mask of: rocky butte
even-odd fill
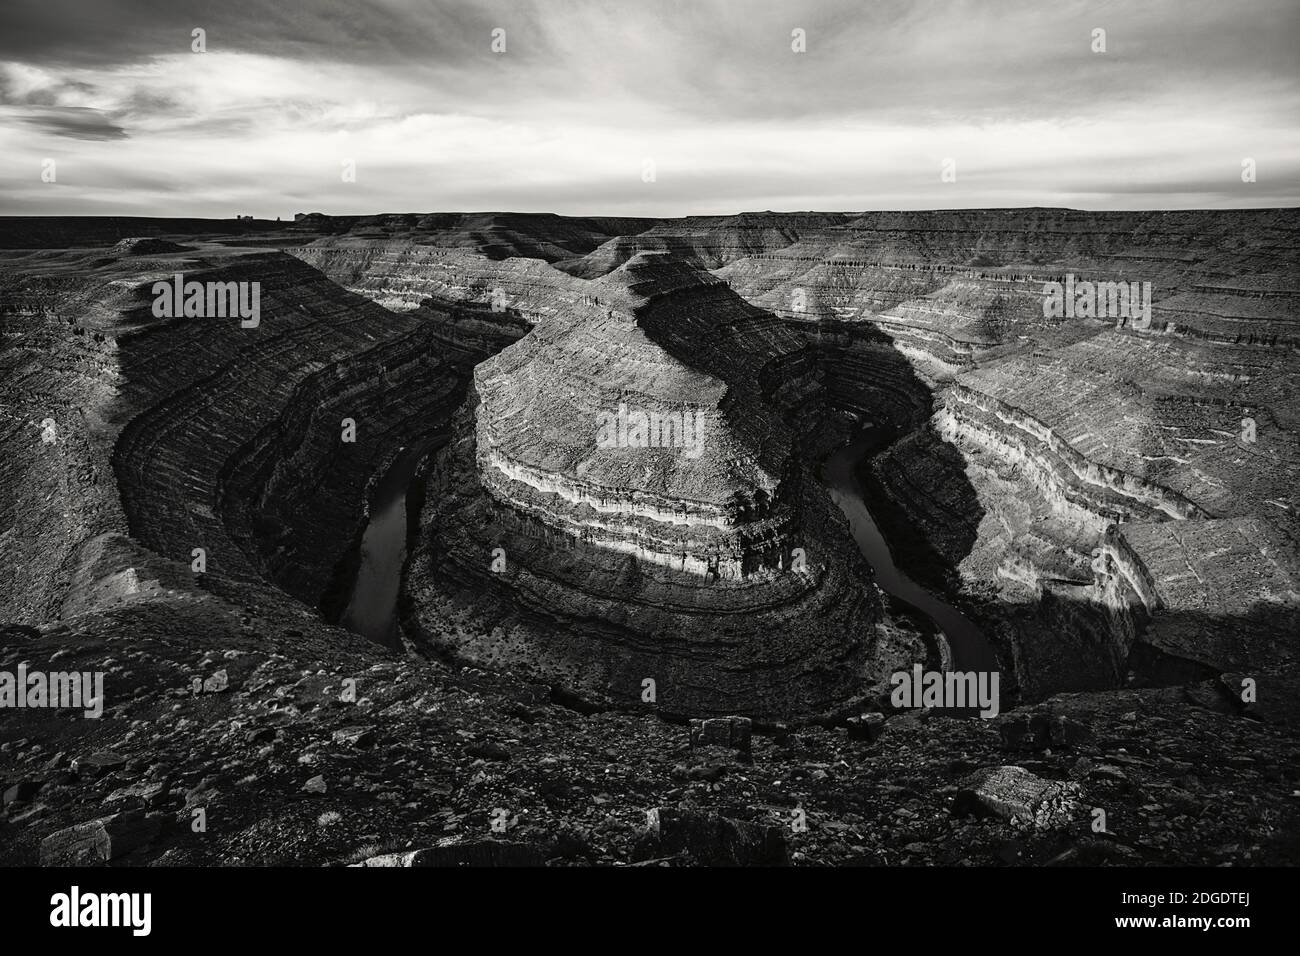
[[[645,679],[655,680],[657,704],[682,716],[742,711],[771,720],[831,713],[882,688],[888,668],[926,652],[918,636],[905,648],[876,636],[882,610],[865,564],[844,535],[843,521],[799,452],[799,431],[816,430],[823,407],[818,370],[807,342],[770,313],[753,308],[708,272],[664,254],[638,254],[614,272],[590,282],[562,314],[542,319],[528,335],[476,367],[468,401],[426,497],[423,535],[407,579],[417,633],[439,642],[449,601],[485,624],[450,644],[461,657],[535,670],[581,694],[639,703]],[[647,416],[688,418],[699,430],[697,447],[619,447],[600,440],[602,418],[630,406]],[[493,568],[492,552],[500,548],[504,561]]]

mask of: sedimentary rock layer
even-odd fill
[[[1084,617],[1102,613],[1116,641],[1109,654],[1120,668],[1134,638],[1218,667],[1237,666],[1232,619],[1201,612],[1209,596],[1138,601],[1140,621],[1115,621],[1113,570],[1093,572],[1110,526],[1121,539],[1144,522],[1210,523],[1194,536],[1211,553],[1228,555],[1236,576],[1222,585],[1253,594],[1256,581],[1271,581],[1269,593],[1289,593],[1300,579],[1296,544],[1296,432],[1288,393],[1297,379],[1300,235],[1294,210],[1108,214],[1039,209],[865,214],[814,219],[776,214],[662,223],[639,235],[609,242],[568,271],[597,275],[643,248],[669,249],[709,266],[747,299],[784,317],[817,344],[834,406],[914,435],[878,457],[876,490],[903,513],[894,530],[923,532],[916,572],[935,581],[933,558],[947,562],[971,598],[1037,607],[1050,590]],[[1049,317],[1043,303],[1049,282],[1148,282],[1152,311],[1146,323],[1122,315]],[[1284,542],[1272,549],[1248,546],[1218,518],[1259,520]],[[1249,642],[1271,646],[1244,656],[1287,654],[1276,627],[1252,627]],[[1160,622],[1187,613],[1202,639],[1167,639]],[[1034,609],[1032,620],[1012,625],[1018,644],[1041,647],[1042,620]],[[1068,686],[1069,674],[1038,659],[1039,672],[1056,671],[1041,687]],[[1295,603],[1281,598],[1261,613],[1292,615]],[[938,399],[932,422],[922,426],[931,393]],[[935,455],[936,440],[956,452]]]
[[[990,626],[1038,654],[1048,593],[1090,621],[1079,632],[1114,634],[1106,672],[1080,678],[1084,687],[1118,679],[1134,639],[1161,641],[1146,616],[1176,613],[1128,594],[1138,618],[1120,621],[1112,593],[1122,583],[1094,570],[1107,528],[1148,521],[1198,522],[1232,516],[1257,518],[1289,540],[1295,537],[1295,423],[1286,394],[1296,381],[1298,230],[1294,211],[1111,213],[1032,209],[860,214],[753,214],[668,221],[605,242],[581,259],[556,261],[561,270],[590,280],[614,271],[641,252],[656,251],[713,271],[751,303],[780,316],[806,337],[821,369],[827,406],[890,429],[901,440],[877,456],[874,489],[917,577],[948,584],[989,611]],[[1149,282],[1151,313],[1144,323],[1125,316],[1049,316],[1043,301],[1050,282]],[[515,267],[521,311],[536,321],[576,294],[551,272],[528,275]],[[1038,659],[1044,689],[1083,672],[1076,662],[1059,667]],[[468,261],[462,275],[481,273],[479,300],[500,278]],[[1276,559],[1294,576],[1296,547]],[[1254,573],[1248,560],[1240,566],[1245,590]],[[1207,633],[1206,647],[1225,647],[1224,641]],[[1216,654],[1205,659],[1228,667],[1232,660]],[[1070,632],[1069,616],[1050,625]],[[1231,534],[1221,546],[1239,551]],[[1233,626],[1205,625],[1221,635]],[[1250,426],[1253,441],[1236,438]]]
[[[364,519],[365,489],[376,468],[401,445],[439,432],[463,396],[464,377],[438,359],[433,327],[384,310],[349,293],[294,258],[279,253],[164,253],[145,257],[124,246],[108,256],[47,256],[25,263],[6,286],[5,396],[22,411],[8,420],[6,480],[19,490],[4,524],[15,562],[5,562],[4,598],[12,616],[57,615],[80,568],[95,561],[103,535],[127,533],[159,555],[189,569],[199,548],[206,573],[252,581],[267,577],[310,605],[316,605]],[[258,283],[262,313],[256,327],[243,327],[238,317],[157,318],[153,313],[153,282],[180,273],[189,281]],[[355,426],[345,441],[345,418]]]
[[[883,686],[900,645],[881,633],[882,614],[866,568],[845,535],[842,520],[797,454],[793,426],[814,427],[823,404],[817,370],[804,341],[772,315],[747,305],[710,274],[671,256],[641,254],[598,282],[565,314],[541,321],[527,337],[475,369],[472,410],[444,458],[422,523],[429,529],[408,580],[418,627],[466,656],[531,668],[590,696],[627,701],[638,699],[648,678],[663,688],[659,706],[676,713],[722,713],[746,699],[748,711],[769,720],[830,712]],[[517,610],[495,623],[492,634],[438,634],[437,623],[447,606],[474,588],[508,593]],[[563,625],[548,635],[537,622],[544,617]]]
[[[474,368],[486,360],[435,479],[481,538],[519,533],[570,561],[564,574],[540,552],[518,569],[532,579],[482,578],[484,540],[450,537],[434,563],[458,588],[489,587],[505,618],[528,618],[533,646],[545,645],[590,595],[615,594],[633,571],[665,606],[691,608],[701,578],[719,587],[718,606],[743,607],[764,575],[786,575],[797,536],[820,521],[806,467],[843,435],[846,420],[872,422],[889,439],[870,469],[874,509],[914,576],[946,591],[991,629],[1028,694],[1123,682],[1133,660],[1159,654],[1215,671],[1287,659],[1297,586],[1296,512],[1297,222],[1294,210],[1108,214],[1035,208],[918,213],[758,214],[654,221],[487,214],[307,217],[278,231],[262,224],[200,224],[170,239],[159,225],[108,221],[85,225],[87,251],[56,251],[75,242],[66,222],[32,219],[5,230],[2,245],[46,248],[6,256],[0,275],[6,324],[6,480],[18,491],[0,506],[17,560],[4,570],[6,595],[24,615],[55,614],[97,535],[128,530],[181,562],[204,536],[219,573],[272,578],[306,600],[326,579],[331,552],[309,514],[338,514],[348,536],[358,528],[360,505],[347,502],[397,446],[446,418]],[[147,318],[143,282],[183,267],[238,282],[265,272],[269,333],[250,346],[235,323],[212,338],[191,322]],[[655,401],[703,411],[721,452],[674,460],[649,446],[637,466],[577,449],[575,434],[594,439],[596,411],[649,410]],[[1068,282],[1150,284],[1149,322],[1130,315],[1054,314],[1043,307],[1048,286]],[[361,408],[355,462],[325,426]],[[635,598],[584,611],[619,620]],[[389,392],[406,395],[411,414],[391,410]],[[56,441],[39,441],[46,418],[55,422]],[[611,568],[588,574],[588,551]],[[295,260],[249,246],[290,247]],[[111,247],[134,234],[152,241]]]

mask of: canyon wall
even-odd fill
[[[1143,600],[1122,573],[1104,539],[1112,531],[1133,555],[1149,546],[1136,529],[1149,522],[1204,526],[1225,539],[1208,551],[1223,556],[1243,594],[1280,567],[1279,614],[1291,614],[1296,579],[1295,419],[1287,391],[1296,376],[1298,228],[1292,210],[1091,213],[1056,209],[821,214],[758,213],[664,221],[606,241],[579,259],[553,259],[554,267],[458,261],[454,279],[429,283],[427,294],[485,303],[497,287],[523,319],[536,325],[585,293],[556,272],[591,282],[650,252],[713,272],[736,292],[804,336],[820,374],[825,409],[888,429],[896,441],[876,456],[871,481],[882,521],[912,576],[940,588],[982,620],[1007,657],[1020,661],[1028,694],[1123,682],[1131,644],[1140,640],[1222,670],[1259,655],[1226,653],[1238,608],[1217,620],[1187,595],[1160,597],[1160,573]],[[1049,282],[1149,282],[1150,322],[1130,316],[1050,316],[1043,303]],[[375,266],[360,277],[322,266],[377,302],[404,282],[426,283],[439,269]],[[1220,522],[1228,518],[1255,519],[1285,542],[1276,550],[1254,548]],[[816,455],[843,435],[836,419],[822,414],[820,427],[799,429],[805,454]],[[1158,619],[1191,614],[1205,640],[1165,640]],[[1263,656],[1285,651],[1271,629],[1251,628],[1267,646]],[[384,277],[405,268],[407,277],[394,284]]]
[[[6,564],[0,590],[7,618],[53,619],[74,595],[76,575],[103,553],[105,537],[127,536],[187,573],[201,548],[206,574],[247,582],[270,580],[315,607],[365,520],[365,488],[383,459],[401,445],[442,431],[464,395],[465,375],[438,358],[431,325],[381,309],[348,292],[298,260],[283,254],[212,251],[201,256],[181,252],[157,256],[58,254],[29,265],[5,287],[5,399],[22,410],[6,420],[6,480],[20,495],[5,502]],[[152,283],[180,272],[190,281],[259,283],[261,314],[257,327],[242,328],[239,317],[159,318],[152,313]],[[128,593],[139,584],[126,574],[119,589]],[[355,439],[344,440],[346,418],[353,422]]]
[[[564,314],[542,319],[526,337],[475,369],[471,403],[438,466],[421,521],[423,535],[407,579],[410,625],[425,638],[469,659],[536,673],[581,697],[631,706],[651,687],[659,710],[679,716],[726,713],[741,706],[761,720],[835,713],[882,691],[892,668],[926,651],[920,636],[901,625],[889,629],[868,569],[848,538],[843,520],[798,454],[794,428],[815,428],[824,407],[816,362],[804,340],[774,316],[748,305],[712,275],[673,256],[640,253],[608,276],[592,282]],[[639,436],[624,423],[639,414],[673,428]],[[444,624],[449,618],[466,623],[453,631]]]
[[[768,716],[824,710],[870,692],[886,662],[930,655],[917,631],[892,619],[814,474],[818,459],[862,422],[886,435],[866,475],[875,513],[907,571],[981,621],[1023,695],[1157,679],[1173,660],[1218,672],[1289,664],[1300,580],[1296,525],[1297,217],[1293,210],[1111,214],[1033,208],[915,213],[753,214],[673,220],[580,219],[500,213],[309,217],[280,228],[196,222],[188,234],[137,222],[26,220],[3,231],[0,288],[6,409],[0,532],[13,559],[0,572],[7,617],[38,620],[57,616],[90,568],[106,569],[125,535],[184,570],[203,546],[210,574],[245,582],[269,580],[309,605],[327,604],[365,519],[365,489],[400,446],[441,435],[448,443],[429,471],[420,541],[402,602],[405,619],[435,649],[532,668],[589,695],[628,700],[660,664],[679,689],[678,713],[739,706],[748,697],[773,701]],[[149,284],[180,270],[199,278],[264,284],[262,326],[151,316]],[[597,415],[621,409],[689,414],[709,439],[692,458],[680,447],[595,448]],[[1045,290],[1053,283],[1150,283],[1150,322],[1133,315],[1055,314],[1044,308]],[[145,586],[119,567],[107,594]],[[356,442],[341,442],[343,418],[356,421]]]
[[[936,581],[935,558],[993,632],[1007,632],[1036,692],[1124,679],[1124,660],[1134,640],[1214,668],[1232,670],[1263,659],[1291,659],[1277,619],[1294,622],[1297,581],[1297,434],[1290,388],[1296,377],[1300,289],[1295,282],[1300,231],[1294,211],[1089,213],[1060,209],[867,215],[715,269],[739,292],[825,342],[837,377],[851,378],[830,393],[848,409],[872,419],[871,405],[885,403],[894,422],[919,381],[934,396],[931,421],[877,458],[877,490],[901,511],[895,530],[920,529],[927,542],[912,565],[919,575]],[[1045,285],[1074,280],[1150,282],[1152,306],[1149,324],[1126,317],[1048,317],[1043,308]],[[1103,621],[1100,631],[1114,633],[1116,668],[1085,673],[1076,662],[1095,653],[1096,616],[1115,617],[1115,592],[1124,591],[1137,617]],[[1196,555],[1150,554],[1152,524],[1181,540],[1194,540],[1220,569],[1216,575],[1189,573]],[[1158,566],[1141,601],[1103,541],[1109,529],[1127,552]],[[1070,642],[1071,614],[1080,619],[1081,651],[1054,662],[1057,647]],[[1075,611],[1053,618],[1067,633],[1046,631],[1046,604]],[[934,454],[936,438],[958,453],[962,475],[955,477],[951,453]],[[893,350],[880,350],[860,326],[889,337]],[[1230,518],[1270,532],[1243,536]],[[974,504],[955,516],[948,503],[965,499]],[[1224,603],[1222,592],[1254,596]]]

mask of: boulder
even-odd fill
[[[864,740],[872,742],[881,737],[885,724],[885,718],[883,714],[876,712],[849,718],[847,722],[848,733],[849,739]]]
[[[25,802],[31,800],[39,791],[43,785],[41,781],[23,780],[15,783],[4,790],[3,795],[3,804],[8,805],[15,802]]]
[[[111,751],[98,751],[89,755],[78,758],[72,763],[72,768],[78,775],[96,777],[109,773],[122,768],[126,765],[126,757]]]
[[[161,780],[148,780],[139,782],[127,787],[119,789],[109,794],[103,801],[107,804],[137,800],[148,806],[152,806],[162,803],[168,795],[170,790],[170,781],[165,778]]]
[[[503,745],[491,741],[470,743],[465,748],[466,754],[472,758],[493,761],[505,761],[510,759],[509,751]]]
[[[661,807],[648,811],[647,834],[655,856],[687,855],[700,864],[714,866],[785,865],[789,860],[784,828],[779,826],[758,824],[737,820],[714,813],[685,809]]]
[[[131,810],[96,819],[61,830],[47,836],[40,844],[40,863],[44,866],[76,866],[101,864],[122,856],[148,843],[156,837],[160,829],[160,819],[138,810]]]
[[[332,738],[334,742],[358,748],[367,747],[374,743],[376,735],[373,729],[361,726],[352,726],[339,729],[334,732]]]
[[[1079,808],[1076,800],[1080,790],[1077,784],[1046,780],[1019,766],[1000,766],[977,770],[962,781],[954,803],[953,812],[960,816],[969,815],[995,817],[1040,829],[1046,829],[1066,825]]]
[[[749,753],[751,748],[752,721],[748,718],[736,716],[691,720],[690,743],[692,748],[704,746],[718,746]]]

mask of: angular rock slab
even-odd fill
[[[44,866],[58,866],[97,865],[113,860],[149,843],[156,837],[160,829],[160,821],[137,810],[124,812],[96,819],[55,832],[42,840],[40,847],[40,863]]]
[[[698,863],[711,866],[787,865],[788,851],[784,830],[779,826],[757,824],[733,819],[712,813],[661,807],[648,811],[648,834],[656,846],[657,854],[663,856],[685,853]]]
[[[1045,780],[1019,766],[1001,766],[981,769],[971,774],[962,781],[953,809],[955,814],[995,817],[1040,829],[1047,829],[1066,825],[1079,809],[1077,798],[1079,791],[1077,784]]]
[[[749,753],[751,748],[752,721],[748,718],[736,716],[691,720],[690,744],[693,749],[703,746],[718,746]]]
[[[72,764],[72,768],[77,774],[94,778],[123,768],[127,761],[125,756],[112,751],[98,751],[91,754],[75,759]]]
[[[15,802],[27,802],[34,798],[43,786],[43,781],[27,779],[18,781],[5,789],[3,793],[2,802],[6,806]]]
[[[885,718],[883,714],[876,712],[872,712],[849,718],[847,722],[848,735],[850,739],[873,742],[879,738],[885,729]]]

